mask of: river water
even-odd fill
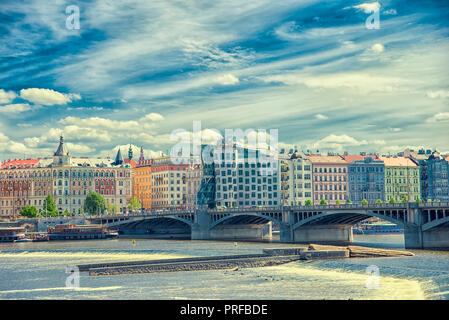
[[[91,277],[85,272],[80,273],[79,288],[66,287],[66,266],[109,261],[118,261],[235,254],[262,253],[263,248],[302,246],[277,243],[198,241],[137,239],[134,246],[129,238],[109,240],[72,241],[25,243],[0,243],[0,299],[440,299],[449,300],[449,252],[427,251],[414,251],[415,257],[371,258],[311,261],[299,261],[279,266],[230,271],[226,270]],[[403,235],[355,235],[355,244],[370,245],[388,248],[403,248]],[[378,270],[379,276],[367,273],[367,268]]]

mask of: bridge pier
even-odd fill
[[[221,225],[217,226],[210,230],[209,235],[209,240],[271,240],[272,236],[272,224],[273,223],[269,222],[265,224],[245,224],[225,225]]]
[[[347,245],[352,243],[353,239],[352,226],[348,225],[318,225],[314,226],[302,226],[293,231],[293,241],[296,243],[309,243],[336,244]]]
[[[207,212],[207,211],[203,209],[204,210],[198,210],[195,216],[194,224],[192,225],[191,232],[191,239],[194,240],[209,240],[210,238],[210,228],[209,230],[210,222],[210,216]]]
[[[280,242],[291,243],[295,242],[294,241],[294,239],[293,228],[291,224],[282,224],[278,227],[280,227]]]
[[[405,248],[408,249],[422,249],[423,247],[423,234],[420,227],[418,226],[405,226],[404,229],[404,240]]]
[[[422,248],[425,249],[445,249],[449,248],[449,228],[440,227],[442,228],[440,228],[436,227],[438,228],[433,228],[429,230],[422,232]]]

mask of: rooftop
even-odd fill
[[[411,158],[395,156],[393,157],[386,157],[382,156],[378,159],[384,161],[386,167],[387,166],[396,166],[413,167],[417,167],[417,164],[410,159]]]
[[[335,163],[340,164],[338,163],[344,164],[348,163],[342,158],[344,157],[337,155],[328,156],[330,155],[323,155],[311,154],[313,155],[308,155],[308,156],[312,163]]]

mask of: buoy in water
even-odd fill
[[[135,242],[136,242],[134,238],[132,241],[133,246],[134,244],[135,246]]]

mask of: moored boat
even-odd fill
[[[401,226],[394,224],[386,222],[370,222],[366,223],[363,223],[357,226],[353,227],[353,233],[356,234],[360,234],[369,235],[373,234],[377,235],[386,234],[403,234],[404,230]]]
[[[61,224],[54,227],[47,227],[48,240],[84,240],[103,239],[107,239],[116,238],[118,235],[118,233],[109,231],[107,226],[101,225],[81,225]]]
[[[0,242],[14,242],[20,239],[25,238],[25,228],[21,227],[8,227],[4,228],[0,228]]]

